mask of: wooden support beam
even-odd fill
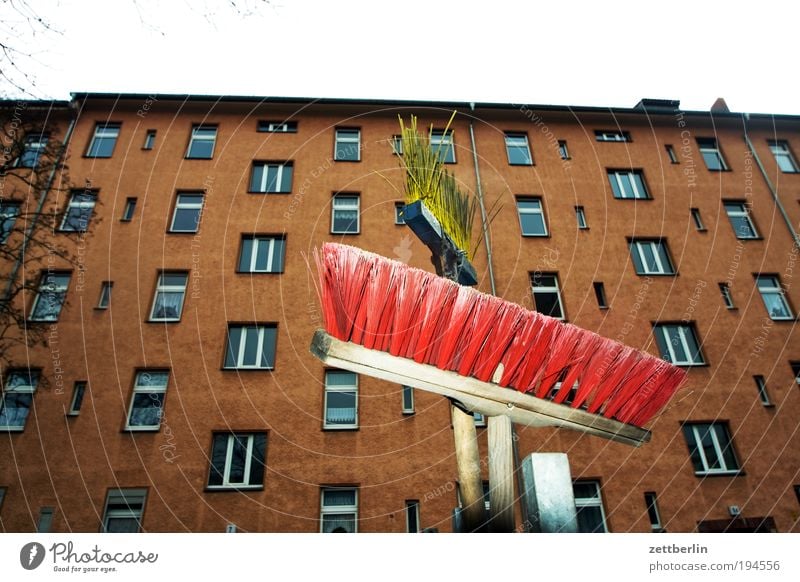
[[[471,413],[467,413],[451,404],[451,417],[454,433],[455,452],[456,456],[460,491],[462,501],[461,520],[465,532],[484,531],[487,520],[481,475],[480,459],[474,418]]]
[[[491,514],[490,531],[498,533],[512,533],[515,528],[514,503],[514,469],[512,427],[511,419],[506,415],[488,417],[488,447],[489,469],[490,501]]]
[[[332,337],[321,329],[316,331],[310,347],[311,353],[327,364],[404,385],[411,386],[446,396],[460,402],[469,410],[479,412],[488,416],[506,415],[514,422],[527,426],[547,426],[568,428],[630,445],[638,446],[650,440],[650,432],[641,428],[564,405],[545,400],[507,388],[454,373],[377,350],[368,349],[350,342],[344,342]]]

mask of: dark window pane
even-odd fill
[[[265,462],[266,434],[258,433],[253,436],[253,445],[249,478],[248,485],[262,485],[264,480]]]
[[[182,232],[196,232],[198,228],[200,213],[200,209],[194,208],[176,208],[172,228],[173,231]]]
[[[242,328],[240,327],[233,326],[229,327],[225,363],[225,367],[232,368],[237,366],[237,361],[240,348],[240,344],[242,332]]]
[[[134,394],[131,413],[130,415],[129,426],[158,426],[160,423],[161,414],[163,407],[164,392],[158,393],[138,393]]]
[[[279,238],[274,241],[273,260],[272,270],[275,272],[283,272],[284,266],[284,261],[285,243],[284,239]]]
[[[208,485],[213,486],[222,485],[223,481],[224,471],[227,454],[227,450],[228,434],[215,434],[213,441],[211,459],[211,467]]]
[[[274,367],[275,353],[276,339],[277,331],[275,327],[266,327],[264,330],[264,334],[262,356],[260,366],[270,368]]]
[[[602,533],[605,531],[601,508],[596,506],[584,506],[577,508],[578,531],[582,533]]]
[[[326,420],[328,424],[342,424],[344,425],[355,424],[356,418],[356,392],[329,391],[327,395],[327,401]]]
[[[242,239],[242,246],[239,265],[239,271],[243,272],[247,272],[251,270],[251,263],[254,244],[254,239],[248,238]]]
[[[253,366],[257,364],[257,355],[259,330],[255,327],[246,327],[244,330],[244,335],[243,340],[245,344],[242,366]]]

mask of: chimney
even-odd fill
[[[721,97],[716,99],[716,100],[713,104],[710,109],[711,112],[724,113],[729,113],[730,111],[723,97]]]

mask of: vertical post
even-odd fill
[[[534,453],[523,459],[522,468],[524,484],[523,501],[526,505],[529,523],[529,531],[533,533],[577,533],[577,514],[572,486],[571,475],[567,455],[563,453]]]
[[[514,531],[515,527],[514,504],[514,485],[513,481],[514,469],[512,426],[511,419],[505,415],[488,417],[488,445],[491,519],[490,524],[490,531],[500,533],[509,533]]]

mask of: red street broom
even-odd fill
[[[435,275],[353,247],[327,243],[314,254],[318,270],[325,331],[317,331],[311,351],[326,363],[443,394],[459,401],[472,410],[489,414],[506,414],[515,421],[532,426],[554,425],[571,428],[636,445],[649,440],[649,432],[640,428],[668,403],[685,378],[685,371],[662,360],[590,332]]]

